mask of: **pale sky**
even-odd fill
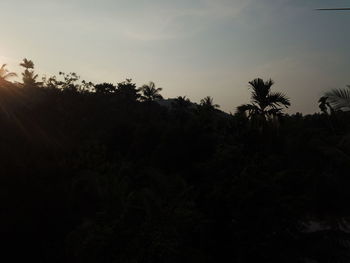
[[[116,83],[131,77],[139,86],[151,80],[158,86],[164,88],[163,97],[188,96],[193,102],[209,95],[227,112],[234,112],[236,107],[249,101],[248,81],[257,77],[272,78],[276,83],[273,90],[285,92],[291,99],[292,105],[289,112],[312,113],[318,111],[317,101],[324,91],[334,88],[344,88],[350,81],[350,11],[319,12],[313,9],[321,7],[350,7],[350,0],[85,0],[0,0],[0,12],[3,26],[0,40],[0,64],[7,63],[10,70],[19,72],[18,64],[24,57],[33,60],[40,75],[58,75],[59,71],[78,73],[84,79],[95,83],[104,82]]]

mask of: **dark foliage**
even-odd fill
[[[60,81],[53,77],[45,79],[43,85],[26,88],[4,80],[0,84],[0,151],[1,171],[0,184],[1,204],[0,233],[4,243],[2,250],[12,258],[11,262],[32,259],[38,262],[102,262],[239,262],[349,262],[348,206],[350,182],[350,115],[345,112],[334,112],[331,116],[326,114],[281,116],[278,125],[266,125],[263,130],[254,128],[247,117],[240,115],[229,115],[218,110],[209,96],[198,107],[184,97],[179,97],[171,107],[163,107],[153,101],[153,95],[143,100],[136,85],[129,79],[117,85],[80,82],[77,74],[61,74],[65,80]]]

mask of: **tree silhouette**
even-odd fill
[[[18,76],[17,75],[17,74],[13,72],[9,72],[6,68],[7,64],[3,64],[0,69],[0,81],[8,81],[10,78]]]
[[[213,98],[209,96],[208,96],[206,97],[202,99],[201,98],[200,104],[203,108],[213,110],[221,107],[219,106],[221,105],[215,104],[214,105]]]
[[[319,101],[318,100],[320,110],[325,114],[328,114],[328,110],[330,110],[330,112],[333,112],[334,110],[330,103],[328,101],[328,97],[323,96],[323,97],[320,98]]]
[[[248,113],[248,118],[259,116],[266,120],[268,118],[281,114],[283,107],[287,108],[291,105],[289,98],[282,93],[278,92],[272,92],[271,88],[274,83],[271,79],[267,81],[257,78],[250,82],[249,83],[252,90],[251,100],[251,104],[245,104],[237,107],[237,113]]]
[[[59,75],[64,77],[62,81],[57,81],[57,86],[61,88],[64,91],[72,92],[76,93],[77,92],[81,89],[81,85],[77,82],[80,80],[80,76],[77,74],[73,72],[69,73],[59,72]]]
[[[104,94],[108,94],[113,93],[116,91],[116,86],[110,83],[104,83],[100,84],[96,84],[94,87],[96,93]]]
[[[25,58],[24,58],[22,62],[20,63],[20,67],[21,66],[27,69],[34,69],[34,63],[32,61]]]
[[[32,61],[25,58],[24,58],[20,65],[21,66],[25,68],[24,72],[22,74],[23,87],[36,87],[42,84],[41,82],[37,82],[38,75],[34,73],[34,64]]]
[[[301,114],[285,115],[278,131],[267,129],[261,134],[250,126],[269,127],[275,122],[265,121],[290,105],[289,100],[283,94],[271,92],[272,81],[265,82],[258,79],[252,82],[252,104],[244,105],[254,121],[239,115],[223,114],[210,96],[202,99],[198,106],[184,96],[155,103],[140,103],[140,89],[129,79],[115,85],[107,83],[94,85],[90,82],[81,81],[76,73],[60,73],[59,77],[43,78],[44,84],[40,89],[22,88],[9,82],[0,82],[0,153],[2,168],[0,189],[2,205],[0,226],[3,242],[2,252],[11,254],[12,261],[19,262],[16,257],[39,258],[41,262],[86,262],[90,263],[127,262],[157,263],[162,262],[223,262],[227,260],[243,263],[258,262],[316,262],[349,262],[350,252],[349,212],[350,184],[348,173],[350,166],[350,112],[339,112],[333,116],[317,113],[305,116]],[[333,106],[326,95],[319,100],[321,111],[326,112]],[[33,72],[34,64],[29,60],[24,60],[22,67]],[[254,116],[262,117],[263,122],[255,122]]]
[[[187,98],[185,97],[187,96],[178,96],[174,101],[173,103],[172,103],[175,108],[182,109],[186,109],[190,107],[191,105],[191,101]]]
[[[154,82],[150,82],[147,84],[143,85],[140,89],[140,90],[142,93],[142,100],[147,101],[151,101],[163,99],[162,95],[160,93],[162,90],[162,88],[156,88],[156,86]]]
[[[342,89],[334,89],[325,93],[325,94],[320,100],[324,101],[324,103],[326,103],[330,106],[335,110],[348,111],[350,110],[350,85],[347,85],[346,88]]]
[[[132,83],[132,79],[126,79],[126,80],[117,84],[116,94],[120,99],[124,101],[129,102],[137,101],[141,96],[139,93],[139,88],[138,90],[135,83]]]

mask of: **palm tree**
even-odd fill
[[[21,66],[27,69],[34,69],[34,63],[32,61],[25,58],[24,57],[23,62],[20,63],[20,67]]]
[[[213,99],[212,97],[208,96],[204,98],[200,101],[200,104],[203,108],[208,109],[214,110],[215,109],[219,108],[221,107],[217,104],[214,104]]]
[[[349,111],[350,109],[350,85],[347,85],[346,88],[342,89],[334,89],[325,93],[325,95],[321,98],[319,102],[321,103],[323,100],[323,104],[319,104],[321,105],[320,106],[326,105],[331,109],[335,110],[336,111],[340,110],[343,111]]]
[[[26,87],[36,87],[42,84],[43,83],[37,82],[38,75],[34,73],[34,64],[32,61],[25,58],[21,64],[19,65],[25,68],[25,70],[22,74],[23,86]]]
[[[16,73],[10,72],[6,69],[7,64],[3,64],[0,69],[0,81],[9,81],[7,80],[13,77],[16,77],[17,75]]]
[[[245,104],[237,107],[237,112],[246,114],[247,112],[249,118],[260,116],[264,119],[273,117],[281,114],[283,107],[287,108],[291,105],[290,100],[285,94],[278,92],[272,92],[271,88],[274,83],[273,80],[264,81],[258,77],[249,83],[252,90],[251,104]]]
[[[162,88],[156,88],[156,86],[154,82],[149,82],[149,84],[146,84],[141,87],[140,90],[142,93],[142,99],[145,101],[151,101],[163,99],[162,95],[160,93],[162,90]]]

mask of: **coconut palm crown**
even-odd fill
[[[145,101],[151,101],[163,99],[162,95],[160,93],[162,90],[162,88],[156,88],[156,86],[154,82],[150,82],[147,84],[143,85],[140,89],[140,90],[142,93],[142,99]]]
[[[209,96],[206,97],[202,99],[201,98],[200,104],[203,108],[208,109],[214,110],[215,109],[220,108],[220,105],[216,104],[213,102],[213,98]]]
[[[286,95],[280,92],[272,92],[271,89],[274,83],[273,80],[264,81],[263,79],[258,78],[249,82],[250,86],[252,90],[251,100],[251,104],[245,104],[237,107],[237,112],[246,114],[247,112],[249,118],[256,116],[262,116],[265,118],[273,117],[282,113],[283,108],[287,108],[291,105],[290,100]]]

